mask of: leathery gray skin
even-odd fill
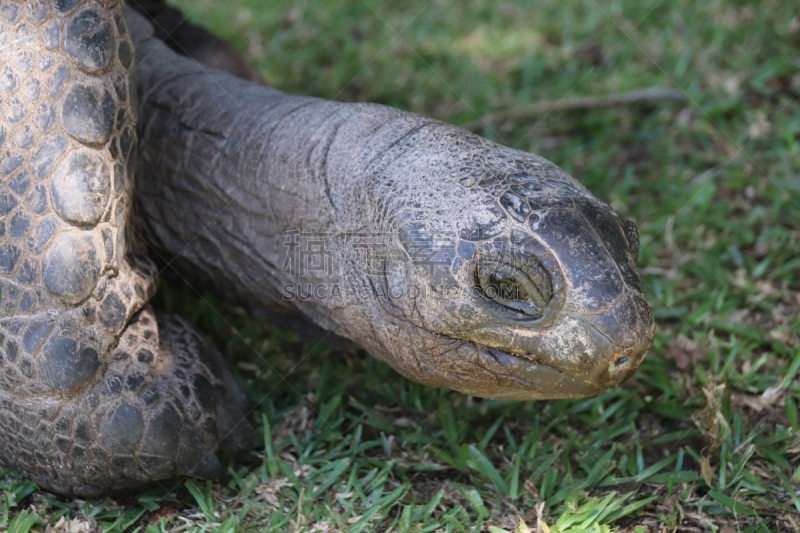
[[[319,327],[355,342],[408,378],[428,385],[446,387],[481,397],[520,400],[593,396],[623,381],[633,373],[651,345],[655,326],[634,266],[639,244],[635,226],[619,217],[571,177],[541,157],[500,146],[453,126],[381,105],[340,103],[292,95],[244,81],[178,56],[152,36],[152,28],[137,14],[127,16],[139,57],[140,153],[137,174],[141,223],[149,241],[167,257],[175,257],[195,282],[211,282],[221,295],[252,310],[308,319]]]
[[[156,270],[146,257],[133,255],[135,244],[126,236],[136,149],[133,47],[125,26],[121,2],[76,0],[0,0],[0,283],[0,463],[12,466],[46,489],[70,495],[99,496],[173,476],[217,477],[223,472],[214,453],[220,446],[246,450],[252,441],[252,430],[245,419],[246,400],[218,354],[188,323],[175,316],[154,312],[146,303],[155,290]]]
[[[487,397],[526,399],[595,395],[633,373],[652,341],[653,323],[634,269],[636,231],[559,169],[536,156],[504,148],[445,124],[376,105],[334,103],[291,96],[214,72],[172,53],[152,36],[152,29],[142,17],[127,13],[141,72],[140,212],[137,218],[155,245],[177,257],[199,279],[211,279],[223,295],[252,309],[301,317],[360,344],[413,380]],[[156,271],[127,233],[136,144],[132,49],[119,2],[79,0],[0,1],[0,279],[0,462],[13,466],[44,487],[63,494],[97,496],[174,476],[216,477],[221,471],[213,452],[219,448],[246,449],[251,441],[244,397],[216,351],[182,319],[153,311],[146,303],[154,291]],[[302,264],[307,245],[321,247],[323,269]]]

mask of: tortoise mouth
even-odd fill
[[[486,398],[510,400],[534,400],[579,398],[596,396],[624,381],[635,372],[644,355],[629,348],[623,348],[587,320],[582,320],[590,333],[600,344],[596,358],[580,361],[576,354],[533,353],[522,348],[498,347],[443,334],[436,335],[473,348],[480,358],[479,366],[484,370],[486,378],[478,380],[480,387],[473,383],[460,387],[456,384],[450,386],[472,395]]]
[[[475,391],[471,393],[477,396],[494,399],[513,400],[535,400],[581,398],[597,396],[612,386],[603,386],[576,378],[548,363],[486,346],[470,343],[474,345],[478,353],[484,361],[491,362],[493,366],[499,365],[505,370],[504,377],[510,378],[499,384],[495,390]]]

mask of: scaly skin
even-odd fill
[[[94,496],[138,486],[145,482],[187,474],[200,477],[218,476],[221,468],[213,453],[223,439],[232,448],[247,446],[251,432],[243,418],[244,398],[217,353],[181,318],[155,313],[146,303],[155,290],[155,270],[147,258],[131,255],[126,229],[131,202],[131,180],[136,154],[133,46],[124,24],[121,2],[77,0],[0,1],[0,287],[0,462],[14,467],[45,488],[64,494]]]
[[[145,18],[126,13],[137,48],[141,80],[140,221],[154,245],[173,255],[198,279],[210,280],[221,293],[257,312],[285,314],[293,320],[304,319],[359,344],[412,379],[485,397],[523,399],[588,396],[619,383],[633,372],[653,341],[653,321],[634,268],[637,243],[635,229],[558,168],[536,156],[502,147],[446,124],[376,105],[337,103],[288,95],[216,72],[172,53],[157,39]],[[132,47],[116,0],[0,1],[0,310],[0,458],[52,491],[83,496],[99,495],[178,475],[218,476],[217,445],[244,448],[250,439],[241,393],[216,352],[181,318],[155,313],[146,303],[154,291],[155,270],[126,237],[136,145]],[[186,42],[176,48],[192,51],[209,44]],[[194,39],[204,34],[188,31],[181,38]]]
[[[623,220],[570,176],[540,157],[501,146],[441,122],[375,104],[347,104],[290,95],[240,80],[176,55],[153,36],[153,29],[136,13],[127,14],[139,56],[140,142],[138,180],[141,223],[151,243],[176,261],[195,282],[213,284],[220,294],[260,314],[283,314],[294,320],[308,319],[321,328],[356,342],[412,380],[484,397],[518,400],[592,396],[620,383],[634,372],[652,343],[655,326],[634,266],[638,243],[635,226]],[[497,287],[510,292],[495,298]],[[190,51],[190,41],[175,48]]]

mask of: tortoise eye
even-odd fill
[[[629,220],[625,220],[623,225],[625,233],[635,263],[637,261],[640,247],[638,228],[634,222]]]
[[[503,307],[531,318],[540,318],[552,297],[552,286],[549,276],[540,265],[525,272],[516,266],[496,261],[484,261],[479,264],[476,271],[476,285],[484,296]]]

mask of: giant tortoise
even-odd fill
[[[0,459],[52,492],[92,497],[179,475],[209,478],[221,473],[215,450],[248,448],[252,435],[243,394],[219,353],[186,321],[147,305],[155,290],[156,267],[147,256],[141,236],[195,283],[206,283],[231,302],[286,323],[305,323],[361,346],[411,380],[487,398],[518,400],[593,396],[633,374],[652,342],[655,327],[635,267],[638,245],[637,230],[565,172],[538,156],[504,147],[448,124],[380,105],[344,103],[287,94],[241,77],[258,78],[251,69],[222,61],[237,77],[176,53],[160,38],[170,35],[173,48],[185,54],[205,32],[185,31],[183,45],[159,24],[160,1],[147,3],[153,23],[118,0],[0,0]]]

